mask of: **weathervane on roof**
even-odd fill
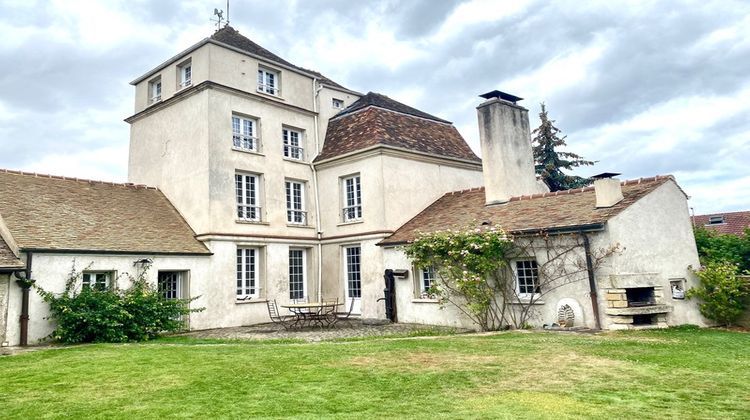
[[[222,21],[225,28],[229,23],[229,0],[227,0],[226,11],[226,20],[223,15],[225,11],[215,8],[214,13],[215,19],[211,19],[212,22],[216,22],[217,31],[222,28]]]

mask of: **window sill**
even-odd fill
[[[296,228],[310,229],[314,229],[316,227],[309,225],[295,224],[291,223],[287,223],[287,227]]]
[[[267,303],[268,301],[267,299],[261,298],[249,298],[251,299],[243,300],[235,300],[235,305],[255,304]]]
[[[302,159],[297,159],[285,157],[283,157],[283,160],[288,162],[306,165],[309,165],[309,163]]]
[[[364,223],[364,221],[363,219],[359,219],[359,220],[348,221],[337,224],[337,226],[341,226],[359,224]]]
[[[410,301],[413,303],[419,303],[434,304],[438,304],[441,302],[437,299],[414,298]]]
[[[252,150],[239,148],[235,147],[231,147],[231,150],[243,153],[245,153],[260,156],[265,156],[265,154],[261,153],[262,152]]]
[[[530,299],[526,299],[522,298],[521,299],[517,301],[511,302],[512,305],[526,305],[530,304],[530,303]],[[544,305],[546,301],[540,300],[534,300],[531,304],[534,305]]]
[[[282,101],[286,101],[280,95],[272,94],[270,94],[264,91],[258,90],[257,90],[254,92],[264,97],[271,98]]]
[[[260,221],[244,220],[238,219],[234,221],[239,224],[243,224],[262,225],[268,226],[271,224],[268,222]]]

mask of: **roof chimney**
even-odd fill
[[[479,96],[488,100],[477,107],[486,200],[487,205],[508,202],[511,197],[541,192],[535,174],[529,127],[528,110],[516,104],[522,98],[495,90]]]
[[[608,173],[604,173],[592,176],[594,180],[594,186],[596,197],[596,208],[606,208],[611,207],[623,200],[622,188],[619,179],[615,178],[620,173]]]

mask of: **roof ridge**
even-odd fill
[[[750,210],[740,210],[736,211],[719,212],[699,214],[692,217],[705,217],[719,215],[741,214],[750,214]]]
[[[80,182],[85,183],[118,186],[135,189],[147,189],[158,190],[158,188],[145,185],[146,184],[125,183],[121,183],[106,181],[88,179],[84,178],[70,177],[59,175],[45,174],[16,170],[6,169],[0,168],[0,173],[5,173],[17,175],[28,176],[39,178],[44,178]]]

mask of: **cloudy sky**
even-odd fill
[[[496,88],[526,98],[522,104],[529,108],[532,127],[538,125],[539,102],[545,102],[552,117],[567,136],[569,149],[599,163],[579,171],[582,176],[606,171],[623,173],[622,179],[673,173],[689,195],[697,213],[750,209],[750,1],[643,2],[515,1],[368,1],[336,0],[302,1],[231,1],[230,23],[243,34],[297,65],[317,70],[353,90],[379,92],[453,122],[479,154],[475,107],[480,94]],[[54,1],[0,0],[0,168],[6,168],[126,182],[129,126],[121,120],[132,114],[134,89],[129,82],[166,59],[213,33],[212,9],[226,8],[224,0]]]

